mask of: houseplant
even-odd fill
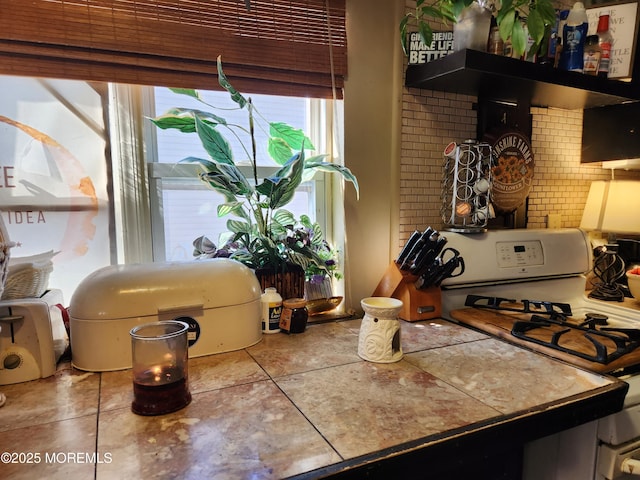
[[[483,6],[491,11],[499,28],[500,35],[503,41],[511,40],[514,53],[519,56],[526,52],[527,44],[527,33],[524,27],[526,26],[529,35],[533,41],[531,50],[536,51],[544,39],[547,28],[556,22],[556,13],[551,0],[490,0],[486,2],[482,0],[476,0]],[[439,20],[445,22],[455,23],[464,9],[472,4],[474,0],[436,0],[429,4],[426,0],[415,0],[415,9],[410,11],[401,19],[400,26],[401,41],[404,52],[408,54],[407,35],[408,30],[412,25],[417,29],[425,45],[431,45],[433,33],[429,20]]]
[[[284,208],[293,198],[296,188],[318,171],[338,173],[358,190],[357,179],[347,167],[325,161],[327,155],[306,156],[315,148],[303,131],[281,122],[268,122],[259,112],[253,102],[235,89],[224,74],[220,56],[217,65],[219,83],[229,94],[235,104],[247,112],[247,126],[230,124],[221,115],[220,109],[206,103],[197,91],[192,89],[172,89],[175,93],[191,97],[199,101],[207,109],[174,108],[151,120],[158,128],[173,128],[185,133],[196,133],[210,158],[187,157],[181,161],[202,166],[201,180],[226,198],[217,208],[218,217],[231,216],[227,223],[228,232],[217,245],[204,237],[196,238],[194,255],[211,257],[224,256],[238,260],[256,271],[257,275],[273,278],[278,275],[296,271],[304,286],[304,275],[310,276],[316,274],[330,275],[335,273],[335,257],[319,225],[305,216],[298,218]],[[269,132],[267,152],[273,161],[279,168],[275,174],[263,179],[259,179],[255,131],[257,127]],[[239,167],[224,132],[240,139],[239,132],[248,134],[249,144],[241,143],[241,157],[250,164],[250,176],[245,175]],[[280,291],[283,297],[303,295],[298,288],[295,293]],[[299,280],[284,282],[300,286]]]

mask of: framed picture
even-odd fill
[[[638,2],[629,3],[612,3],[592,5],[587,4],[587,14],[589,22],[589,35],[596,34],[599,16],[606,13],[610,14],[609,27],[613,40],[609,78],[616,79],[630,79],[633,73],[634,59],[637,42],[638,26]]]

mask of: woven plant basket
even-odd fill
[[[260,283],[262,291],[269,287],[275,287],[283,299],[296,298],[300,298],[304,297],[305,277],[304,270],[300,267],[296,265],[288,265],[286,271],[263,268],[256,269],[255,273]]]

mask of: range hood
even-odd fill
[[[603,162],[603,168],[609,168],[635,170],[640,169],[640,102],[629,103],[585,109],[583,116],[582,146],[581,163]]]
[[[640,170],[640,158],[631,158],[633,159],[628,159],[607,161],[603,162],[602,167],[607,169],[618,170]]]

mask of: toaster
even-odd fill
[[[57,359],[65,347],[64,343],[68,343],[61,316],[60,311],[56,305],[61,303],[62,296],[59,290],[47,291],[42,297],[0,301],[0,385],[13,384],[48,377],[55,374]],[[52,317],[55,313],[58,324],[52,323]]]

